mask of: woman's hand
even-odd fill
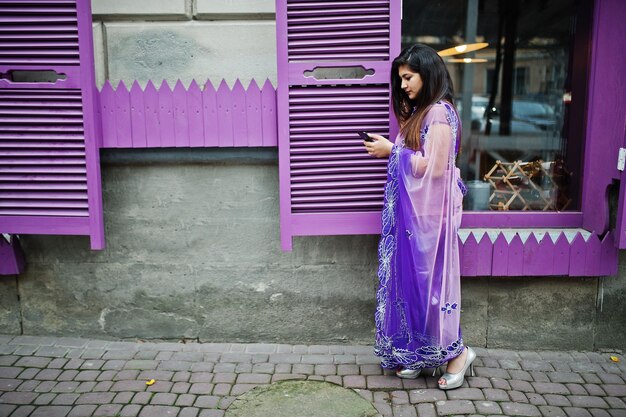
[[[380,135],[374,134],[367,134],[374,139],[374,142],[370,142],[364,141],[365,146],[368,154],[375,157],[380,158],[388,157],[390,155],[393,143],[384,137]]]

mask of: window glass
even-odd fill
[[[441,52],[454,81],[456,105],[463,121],[463,141],[458,163],[468,187],[465,203],[465,211],[493,210],[568,211],[580,209],[580,198],[585,120],[585,106],[592,4],[590,0],[422,0],[403,2],[402,47],[417,43],[426,44]],[[458,47],[449,54],[442,51]]]

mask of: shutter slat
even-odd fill
[[[56,209],[52,208],[48,209],[26,208],[0,208],[0,215],[7,216],[50,216],[87,217],[89,214],[87,209],[78,209],[74,210],[66,209]]]
[[[24,179],[14,179],[11,181],[21,181],[19,182],[5,182],[4,180],[5,176],[0,176],[0,190],[37,190],[46,191],[55,190],[68,191],[72,190],[81,191],[86,191],[87,187],[86,182],[81,182],[77,180],[76,182],[64,182],[67,181],[71,181],[71,178],[64,177],[55,182],[49,178],[34,180],[31,182],[20,182]]]

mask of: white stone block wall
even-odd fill
[[[253,78],[261,85],[267,78],[276,86],[276,57],[275,4],[272,0],[91,0],[94,35],[94,50],[98,88],[108,79],[115,87],[121,81],[129,85],[136,80],[143,86],[150,80],[158,86],[165,79],[172,87],[179,79],[187,86],[193,79],[201,85],[209,79],[216,87],[223,78],[231,87],[238,78],[246,87]]]

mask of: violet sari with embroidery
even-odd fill
[[[377,307],[375,312],[376,334],[375,354],[381,357],[381,366],[390,369],[400,367],[415,369],[437,367],[462,353],[463,343],[460,328],[460,270],[457,232],[461,222],[463,191],[464,187],[455,161],[460,141],[460,123],[456,110],[448,102],[437,102],[425,116],[420,130],[421,148],[417,151],[405,148],[401,135],[397,138],[388,161],[388,176],[384,194],[384,207],[382,213],[382,231],[378,252],[379,257]]]

